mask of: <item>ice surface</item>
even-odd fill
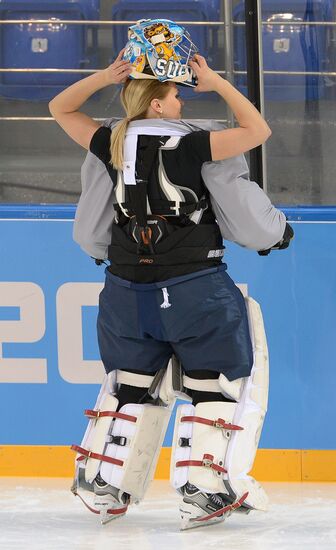
[[[127,515],[104,526],[100,525],[98,517],[86,510],[82,503],[70,493],[71,479],[15,478],[0,478],[0,550],[70,550],[74,549],[89,550],[180,550],[211,549],[224,548],[228,550],[297,550],[336,550],[336,484],[320,483],[263,483],[270,497],[271,503],[269,513],[252,512],[248,515],[233,515],[224,523],[183,532],[179,531],[178,495],[172,490],[167,481],[154,481],[145,499],[140,505],[131,507]]]

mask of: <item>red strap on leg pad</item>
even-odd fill
[[[122,467],[103,461],[100,468],[100,474],[107,483],[129,494],[136,500],[142,499],[149,483],[153,477],[159,453],[170,416],[170,411],[169,407],[135,404],[129,404],[122,407],[120,413],[127,416],[134,416],[138,419],[135,423],[128,421],[123,418],[116,418],[113,425],[112,436],[117,437],[122,436],[126,438],[128,444],[122,447],[113,443],[108,443],[104,454],[124,462]]]
[[[75,460],[80,461],[84,460],[88,458],[90,459],[94,459],[99,461],[106,462],[120,466],[123,466],[123,461],[115,459],[105,455],[99,454],[93,452],[76,445],[72,445],[70,450],[74,450],[81,455]]]
[[[224,474],[226,471],[223,467],[215,463],[213,455],[205,454],[204,454],[202,460],[191,460],[177,461],[176,463],[176,467],[195,466],[203,467],[212,469],[216,472]]]
[[[112,395],[108,393],[100,393],[94,410],[88,410],[84,413],[90,418],[88,426],[80,446],[75,445],[71,448],[81,454],[76,460],[84,461],[82,457],[86,457],[85,472],[85,480],[91,484],[99,472],[101,463],[109,461],[111,459],[115,460],[115,456],[106,453],[107,443],[108,437],[112,426],[115,421],[116,415],[120,416],[116,411],[118,404],[118,400]],[[137,419],[133,417],[128,423],[133,423]],[[118,466],[122,466],[121,462]]]
[[[245,501],[248,496],[248,493],[245,493],[245,494],[233,503],[222,508],[211,514],[204,516],[192,519],[190,520],[193,522],[205,522],[210,520],[216,517],[218,517],[222,516],[239,508]]]
[[[234,423],[233,419],[236,403],[224,402],[207,402],[200,403],[195,407],[191,405],[182,405],[177,412],[175,427],[171,476],[173,486],[177,488],[182,487],[187,481],[205,491],[217,493],[226,491],[224,483],[226,476],[225,458],[229,441],[233,435],[243,432],[242,427]]]
[[[224,419],[220,418],[216,419],[218,420],[213,420],[196,416],[183,416],[180,421],[183,422],[193,422],[203,424],[217,428],[224,429],[229,431],[231,430],[232,431],[243,430],[243,427],[227,422]]]

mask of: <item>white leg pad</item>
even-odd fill
[[[136,500],[143,498],[145,492],[154,475],[157,460],[171,413],[169,408],[149,405],[129,404],[122,407],[120,412],[137,418],[136,424],[120,419],[116,419],[112,429],[112,435],[126,437],[127,444],[123,446],[108,443],[105,453],[109,457],[118,459],[123,462],[122,466],[112,464],[105,462],[101,463],[100,475],[109,484],[129,494]]]
[[[250,326],[250,331],[253,348],[254,362],[250,377],[243,379],[241,394],[232,422],[243,427],[244,431],[233,432],[225,459],[225,467],[228,472],[228,482],[233,491],[239,495],[248,490],[249,494],[245,503],[256,509],[266,510],[268,506],[268,499],[264,490],[258,482],[247,474],[252,468],[258,446],[265,415],[267,410],[269,379],[268,350],[260,305],[251,298],[247,298],[246,302]]]
[[[183,486],[188,481],[200,489],[210,493],[224,492],[223,473],[203,466],[178,466],[183,461],[194,461],[198,462],[203,460],[204,455],[212,455],[213,463],[223,468],[225,455],[227,451],[228,441],[226,437],[226,431],[222,429],[196,422],[182,420],[187,417],[199,417],[211,420],[225,417],[226,422],[231,422],[233,415],[233,407],[223,407],[223,405],[236,405],[231,403],[215,402],[200,403],[195,407],[191,405],[182,405],[178,408],[175,427],[172,460],[171,476],[172,484],[176,489]],[[180,446],[189,439],[190,446]]]
[[[93,418],[89,420],[83,439],[81,443],[81,447],[102,455],[106,444],[106,435],[108,432],[112,419],[109,417],[103,417],[98,419]],[[104,380],[98,395],[94,410],[97,411],[116,411],[119,402],[113,394],[116,388],[116,383],[117,371],[113,371],[105,376]],[[92,459],[87,459],[85,466],[85,479],[88,483],[92,483],[99,471],[100,464],[99,461]]]
[[[80,447],[72,446],[78,453],[76,459],[76,475],[75,479],[79,480],[80,472],[84,473],[85,482],[91,485],[99,472],[105,482],[131,495],[133,501],[141,500],[154,474],[157,460],[169,420],[171,411],[171,407],[146,404],[128,404],[123,406],[117,414],[118,400],[114,395],[118,383],[130,383],[134,385],[137,383],[132,373],[114,371],[106,376],[98,396],[94,409],[86,412],[90,419],[82,441]],[[139,376],[139,385],[149,387],[153,377]],[[93,486],[88,485],[87,490],[93,490]]]
[[[263,510],[267,509],[268,499],[262,487],[248,473],[252,468],[267,407],[268,389],[268,352],[262,317],[259,305],[252,298],[247,298],[246,302],[250,324],[250,330],[253,347],[254,362],[250,377],[230,382],[224,375],[220,375],[219,381],[220,391],[229,398],[236,399],[237,403],[225,402],[212,402],[200,403],[195,407],[191,405],[183,405],[178,408],[174,433],[171,470],[171,483],[177,490],[188,481],[200,489],[210,493],[225,492],[235,493],[237,498],[248,492],[245,504],[255,509]],[[227,424],[240,427],[241,430],[215,426],[193,421],[180,421],[186,417],[198,417],[214,421],[221,419]],[[219,468],[215,469],[208,464],[200,465],[175,466],[182,461],[202,461],[205,455],[211,457],[212,464]],[[223,466],[227,473],[219,471]]]

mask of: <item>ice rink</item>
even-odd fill
[[[253,550],[294,550],[336,549],[336,484],[322,483],[264,483],[271,500],[269,513],[253,512],[248,515],[233,515],[224,523],[183,532],[179,531],[178,497],[166,481],[154,481],[145,499],[140,505],[131,507],[127,515],[104,526],[100,525],[96,516],[87,511],[79,500],[70,493],[71,480],[62,478],[53,479],[31,478],[0,478],[0,548],[4,550],[18,549],[39,550],[66,550],[71,549],[92,550],[125,549],[152,550],[206,548],[217,548]]]

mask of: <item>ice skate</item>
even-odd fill
[[[100,515],[101,524],[105,524],[112,520],[125,515],[129,502],[129,494],[123,493],[118,489],[109,485],[98,474],[92,484],[85,481],[85,474],[84,469],[80,468],[71,488],[71,492],[76,496],[78,496],[85,506],[92,512]]]
[[[95,511],[100,514],[100,520],[103,525],[115,519],[122,517],[126,513],[129,502],[129,495],[106,483],[99,474],[98,474],[93,483],[95,496],[93,506]]]
[[[200,491],[197,487],[189,483],[187,483],[183,489],[183,499],[180,506],[181,520],[181,530],[184,530],[194,528],[221,522],[225,520],[232,512],[233,498],[225,494],[208,493]]]

